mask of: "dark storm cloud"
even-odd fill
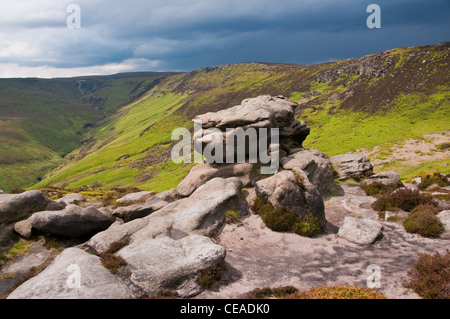
[[[190,70],[211,65],[252,61],[308,64],[344,58],[357,57],[395,47],[430,44],[449,40],[450,25],[449,21],[450,5],[448,0],[374,0],[370,1],[352,0],[246,0],[171,0],[163,1],[81,0],[75,1],[32,0],[0,1],[0,64],[9,64],[9,75],[14,69],[27,68],[27,72],[36,67],[47,70],[50,75],[57,69],[84,72],[88,72],[91,66],[97,72],[109,73],[118,71],[159,70]],[[81,9],[81,29],[68,29],[65,22],[68,15],[65,11],[69,3],[78,3]],[[368,15],[366,9],[373,2],[381,6],[382,29],[367,29],[366,22]]]

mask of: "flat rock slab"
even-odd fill
[[[9,295],[7,299],[127,299],[133,297],[127,287],[117,276],[113,275],[103,266],[99,257],[90,254],[78,248],[68,248],[61,253],[44,271],[22,284]]]
[[[339,236],[357,244],[366,245],[372,244],[381,233],[383,227],[381,223],[375,220],[358,218],[348,216],[345,217],[343,226],[339,229],[338,236]]]

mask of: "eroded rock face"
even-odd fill
[[[8,297],[8,299],[126,299],[133,298],[132,294],[125,283],[120,280],[117,276],[113,275],[102,265],[99,257],[90,254],[78,248],[68,248],[63,251],[43,272],[25,282],[13,291]]]
[[[177,290],[178,294],[183,297],[187,297],[192,296],[200,292],[201,288],[195,283],[202,270],[215,266],[222,262],[226,254],[225,248],[213,243],[210,238],[199,235],[188,235],[177,240],[167,236],[155,238],[150,238],[131,244],[120,250],[119,255],[126,260],[131,270],[131,275],[130,279],[133,283],[141,288],[150,296],[158,295],[162,290],[167,289]]]
[[[106,213],[99,210],[95,206],[90,206],[86,208],[82,208],[76,205],[71,204],[60,211],[44,211],[33,214],[28,220],[32,228],[38,231],[58,236],[75,238],[87,236],[106,229],[114,222],[114,217]]]
[[[141,204],[133,204],[128,206],[116,208],[113,212],[113,216],[123,219],[126,222],[139,218],[142,218],[149,215],[154,212],[162,208],[168,204],[168,202],[162,200],[156,197],[153,197],[146,202]]]
[[[64,208],[64,206],[49,199],[41,191],[33,190],[18,194],[0,194],[0,252],[7,248],[12,236],[14,224],[19,221],[26,219],[34,213],[43,210],[58,210]]]
[[[336,192],[336,186],[334,180],[334,171],[330,159],[323,153],[317,150],[309,149],[304,149],[281,159],[281,163],[284,169],[299,172],[300,169],[305,173],[309,180],[317,189],[322,196],[330,196]]]
[[[399,188],[404,186],[402,182],[401,181],[399,174],[398,174],[394,172],[381,172],[383,173],[376,174],[371,176],[370,179],[365,184],[370,185],[374,183],[380,183],[383,185],[388,187]]]
[[[330,159],[333,165],[337,171],[339,175],[339,179],[342,180],[351,179],[349,178],[359,179],[371,174],[373,167],[369,159],[365,156],[354,154],[345,154],[341,155],[331,156]]]
[[[297,105],[284,97],[280,96],[274,97],[266,95],[256,97],[244,100],[241,104],[215,113],[211,112],[197,116],[193,121],[201,125],[201,129],[194,133],[194,143],[197,147],[197,151],[204,153],[204,151],[208,146],[217,143],[224,150],[222,159],[223,163],[227,163],[227,140],[231,140],[236,133],[242,130],[246,132],[252,128],[256,129],[256,135],[246,143],[244,150],[245,156],[248,159],[250,153],[249,148],[258,144],[258,152],[263,152],[269,149],[271,133],[267,132],[267,141],[266,145],[259,145],[261,135],[259,129],[266,129],[279,128],[279,142],[281,147],[286,149],[296,147],[301,147],[303,142],[309,134],[310,130],[306,124],[295,120],[294,116]],[[235,156],[239,154],[237,144],[228,150]]]
[[[299,171],[296,176],[293,172],[287,170],[276,173],[274,176],[258,181],[254,189],[255,195],[266,201],[270,201],[275,208],[284,208],[299,214],[306,214],[311,213],[325,223],[324,205],[323,200],[316,188],[311,184],[306,176],[303,172]]]

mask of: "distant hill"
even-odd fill
[[[102,120],[117,109],[137,99],[167,76],[175,73],[158,73],[152,72],[101,76],[54,79],[38,79],[34,78],[16,79],[0,79],[0,189],[9,190],[13,188],[20,188],[33,185],[52,169],[63,163],[65,155],[79,147],[85,133],[94,127],[98,121]]]
[[[349,59],[309,66],[266,63],[244,63],[209,67],[186,73],[171,74],[125,75],[54,80],[5,80],[10,88],[0,104],[2,137],[15,144],[8,148],[9,156],[0,156],[1,166],[0,188],[30,186],[40,175],[44,178],[32,188],[51,185],[70,188],[92,185],[105,188],[133,186],[156,191],[162,191],[176,186],[194,164],[174,164],[170,158],[172,130],[178,127],[193,128],[192,117],[210,111],[215,111],[239,104],[243,99],[264,94],[285,96],[300,104],[296,117],[311,126],[311,133],[303,145],[309,148],[316,147],[329,156],[377,146],[381,152],[389,152],[390,145],[412,138],[419,139],[430,133],[450,134],[450,71],[450,42],[436,45],[394,49],[356,59]],[[443,166],[449,159],[440,159],[413,166],[403,165],[400,161],[385,167],[398,170],[404,178],[425,170],[436,170],[450,174],[449,166]],[[11,96],[23,106],[16,108],[8,106]],[[27,92],[24,99],[18,97],[17,92]],[[24,167],[28,168],[28,174],[19,174]],[[9,174],[4,178],[4,168]]]

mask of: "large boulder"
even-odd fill
[[[10,244],[13,231],[14,224],[19,221],[26,219],[34,213],[39,211],[48,210],[56,210],[61,209],[65,206],[48,199],[41,191],[35,190],[27,191],[20,194],[0,194],[0,252],[4,251]]]
[[[129,222],[119,225],[115,224],[106,230],[98,233],[89,240],[85,246],[99,254],[105,252],[111,244],[126,238],[130,239],[130,243],[140,241],[159,236],[171,236],[176,237],[188,234],[210,235],[215,233],[225,221],[225,215],[227,211],[236,207],[240,202],[240,190],[242,187],[242,182],[236,178],[222,179],[224,178],[214,178],[197,189],[190,197],[181,199],[168,204],[157,211],[145,217],[133,220]]]
[[[370,219],[366,219],[347,216],[344,220],[343,226],[338,230],[338,236],[344,238],[353,243],[364,245],[368,245],[373,243],[381,234],[383,228],[381,223],[375,220]]]
[[[334,182],[334,171],[330,160],[325,154],[317,150],[311,149],[303,149],[289,156],[282,158],[281,163],[285,170],[292,170],[298,172],[300,170],[304,172],[310,181],[317,189],[322,196],[330,196],[336,193],[336,186]]]
[[[352,178],[355,179],[360,179],[364,177],[368,177],[372,173],[373,167],[368,157],[356,154],[345,154],[341,155],[330,156],[330,159],[339,176],[339,180],[344,180]]]
[[[245,154],[241,154],[248,160],[250,147],[258,146],[258,152],[264,152],[269,150],[271,132],[267,132],[268,141],[266,145],[261,145],[258,142],[260,138],[260,133],[259,129],[266,129],[279,128],[280,146],[286,149],[296,147],[301,147],[303,142],[309,134],[310,130],[306,124],[296,121],[294,115],[297,104],[281,96],[274,97],[267,95],[263,95],[256,98],[246,99],[239,105],[223,110],[216,112],[211,112],[197,116],[193,121],[201,125],[201,129],[194,133],[194,144],[197,151],[205,155],[207,162],[211,162],[214,160],[222,160],[225,164],[227,156],[227,141],[239,131],[241,130],[246,131],[251,128],[256,129],[256,133],[255,140],[247,138],[245,144]],[[223,159],[217,158],[209,159],[207,154],[203,152],[208,145],[215,145],[220,147],[224,150],[223,155]],[[234,149],[230,150],[235,157],[238,155],[238,147],[235,142]]]
[[[266,202],[268,201],[276,208],[284,208],[300,215],[305,215],[311,213],[325,223],[325,216],[323,199],[320,194],[307,178],[306,174],[299,170],[295,174],[290,171],[284,170],[268,178],[258,181],[253,191],[257,196]],[[248,196],[252,197],[253,193]]]
[[[404,186],[402,182],[401,181],[399,174],[398,174],[394,172],[384,172],[370,176],[370,178],[366,183],[367,187],[375,183],[379,183],[386,187],[393,188],[399,188]]]
[[[38,231],[58,236],[75,238],[88,236],[108,228],[114,221],[114,217],[107,213],[98,209],[94,206],[90,206],[83,208],[72,204],[67,206],[62,211],[44,211],[35,213],[29,218],[29,222],[33,230],[38,230]]]
[[[165,236],[156,238],[149,238],[127,246],[119,251],[118,255],[125,259],[131,272],[130,280],[137,286],[144,290],[149,296],[153,296],[157,295],[165,289],[176,290],[181,297],[189,297],[201,292],[202,288],[198,286],[197,281],[201,271],[218,265],[224,260],[226,253],[225,248],[213,243],[210,238],[198,235],[189,235],[178,239],[173,239],[169,236]]]
[[[202,162],[193,167],[186,178],[184,178],[176,188],[178,194],[183,197],[189,196],[198,188],[210,180],[218,177],[223,178],[236,177],[240,179],[244,187],[251,185],[256,180],[259,175],[259,168],[257,168],[255,164],[248,163],[234,164],[211,164],[204,162]]]
[[[61,253],[43,272],[25,282],[13,291],[8,297],[8,299],[126,299],[133,298],[132,294],[125,283],[120,280],[118,276],[113,275],[103,266],[99,257],[90,254],[78,248],[68,248]]]

